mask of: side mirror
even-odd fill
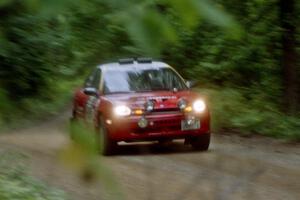
[[[196,86],[198,82],[199,81],[195,81],[189,80],[185,82],[187,83],[186,84],[188,88],[192,88]]]
[[[98,92],[96,88],[90,87],[86,87],[88,88],[84,88],[84,94],[85,94],[89,96],[98,96]]]

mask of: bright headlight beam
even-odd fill
[[[204,112],[206,109],[206,105],[204,101],[202,100],[196,100],[193,104],[193,109],[195,112],[200,113]]]
[[[115,115],[120,116],[129,116],[131,113],[131,109],[128,107],[124,105],[119,105],[121,106],[116,106],[114,109],[114,111]]]

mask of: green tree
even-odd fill
[[[283,78],[284,94],[283,92],[285,111],[290,114],[295,114],[299,107],[299,103],[300,99],[297,93],[300,91],[299,80],[298,82],[299,71],[297,71],[298,65],[296,46],[297,41],[296,36],[296,24],[297,18],[295,8],[296,10],[296,4],[294,0],[279,0],[278,4],[280,7],[280,15],[282,31],[282,56],[281,63],[283,75],[282,78]]]

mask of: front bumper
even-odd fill
[[[138,123],[142,116],[132,116],[124,118],[106,119],[111,120],[111,124],[106,124],[106,127],[110,136],[112,140],[119,141],[124,141],[128,142],[137,141],[158,140],[163,139],[176,139],[185,138],[193,136],[196,136],[210,132],[210,117],[208,112],[204,113],[200,115],[187,115],[180,112],[179,113],[167,114],[152,114],[144,116],[148,122],[148,126],[145,128],[139,128]],[[181,121],[186,119],[193,116],[200,121],[200,129],[194,130],[188,130],[182,131],[181,126]]]

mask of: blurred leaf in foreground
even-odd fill
[[[145,51],[146,53],[151,54],[157,56],[160,54],[160,50],[166,45],[171,42],[175,42],[177,38],[176,39],[176,34],[174,30],[170,25],[161,15],[156,12],[152,11],[146,11],[142,14],[138,14],[135,18],[135,20],[131,21],[128,25],[127,29],[132,39],[137,45],[139,47]]]
[[[202,18],[203,18],[209,22],[219,27],[223,28],[227,31],[229,36],[234,38],[236,39],[240,39],[242,35],[242,29],[238,22],[229,14],[223,9],[222,10],[220,6],[218,6],[207,0],[192,0],[194,3],[195,7]]]
[[[3,7],[4,7],[12,3],[14,1],[12,0],[0,0],[0,8]]]
[[[94,181],[101,181],[105,187],[109,194],[113,196],[113,199],[125,199],[119,187],[118,183],[115,179],[113,173],[103,164],[102,159],[99,152],[100,148],[98,143],[95,131],[82,122],[72,122],[69,131],[73,140],[70,144],[63,149],[60,155],[63,163],[71,169],[80,174],[82,179],[87,183],[90,183]]]
[[[107,3],[113,8],[114,12],[109,15],[114,22],[118,22],[127,29],[131,38],[144,52],[144,54],[151,54],[155,56],[159,56],[163,48],[167,48],[171,43],[177,43],[178,39],[178,34],[174,26],[173,21],[167,16],[174,14],[179,18],[184,28],[192,29],[201,23],[201,19],[224,29],[229,36],[235,39],[240,39],[242,32],[242,28],[231,15],[210,1],[206,0],[164,0],[158,1],[152,0],[135,2],[133,1],[127,1],[125,2],[115,0]],[[159,7],[163,7],[165,9],[159,9]]]

